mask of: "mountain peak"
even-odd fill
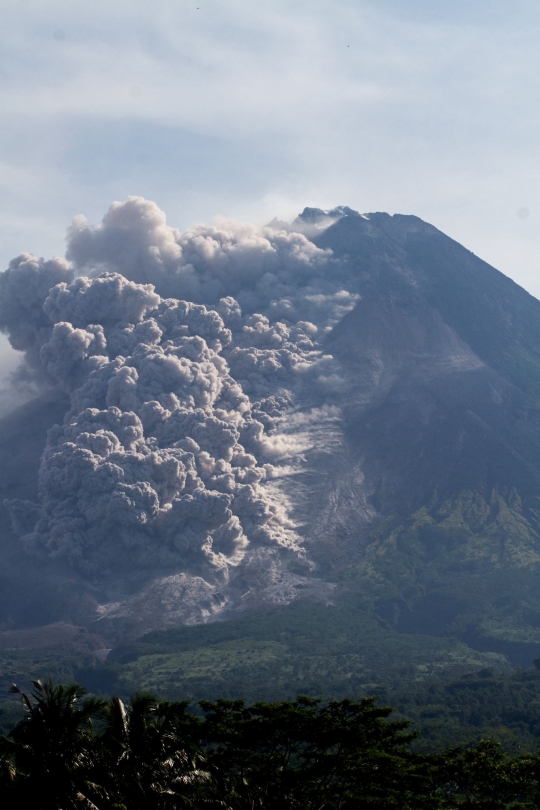
[[[361,214],[357,211],[347,206],[337,206],[331,209],[323,209],[312,207],[305,207],[303,211],[299,214],[293,224],[302,226],[311,225],[318,225],[329,222],[331,220],[337,220],[346,217],[362,218],[367,219],[366,215]]]
[[[66,421],[61,403],[37,403],[0,425],[5,467],[0,489],[10,499],[18,535],[26,531],[24,547],[46,555],[27,562],[0,509],[0,556],[11,565],[2,580],[13,604],[0,600],[0,622],[11,620],[16,605],[19,626],[36,613],[21,584],[43,578],[48,623],[64,621],[76,611],[88,625],[99,615],[106,636],[149,629],[224,618],[250,610],[281,606],[299,599],[346,602],[352,591],[371,601],[373,611],[399,628],[422,632],[425,611],[434,600],[443,607],[429,625],[445,633],[463,633],[471,614],[478,618],[475,633],[500,637],[498,621],[509,639],[521,606],[521,575],[529,577],[531,622],[525,630],[540,642],[537,596],[540,552],[540,302],[435,227],[414,216],[377,212],[363,215],[346,206],[304,209],[292,225],[274,220],[256,241],[244,227],[228,232],[202,228],[185,237],[174,272],[162,273],[165,260],[147,264],[161,249],[164,225],[148,237],[147,221],[158,213],[142,200],[130,200],[122,214],[137,215],[128,235],[152,240],[141,266],[116,245],[126,224],[87,229],[76,246],[87,265],[87,244],[102,257],[103,232],[112,246],[107,266],[122,272],[90,279],[79,299],[93,289],[92,309],[60,309],[50,332],[76,317],[68,337],[86,323],[89,342],[103,320],[99,347],[111,361],[83,367],[84,391],[73,393],[73,414]],[[82,596],[66,590],[61,605],[54,589],[66,570]],[[481,615],[469,599],[491,576],[491,587]],[[508,618],[497,606],[499,571],[509,592]],[[53,421],[39,476],[38,505],[20,498],[36,496],[40,445]],[[123,309],[134,289],[151,316]],[[117,325],[109,326],[109,298],[118,290]],[[137,454],[126,443],[123,418],[137,434]],[[201,288],[185,287],[187,255],[192,279],[201,279]],[[43,285],[52,307],[69,306]],[[63,557],[49,555],[50,543],[60,538]],[[159,285],[156,295],[135,284],[141,280]],[[92,458],[91,482],[78,459]],[[73,365],[54,365],[71,379]],[[177,232],[170,230],[166,245],[176,244]]]

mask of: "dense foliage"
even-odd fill
[[[220,808],[224,810],[282,809],[347,810],[354,808],[382,808],[408,810],[444,808],[487,808],[491,810],[540,808],[540,756],[507,759],[499,743],[488,739],[470,748],[456,748],[429,755],[415,752],[409,722],[390,720],[391,708],[378,706],[374,698],[323,702],[302,696],[293,701],[247,705],[242,701],[201,702],[202,715],[189,713],[186,702],[161,702],[148,695],[135,695],[128,704],[116,697],[106,700],[87,696],[79,686],[35,681],[33,696],[18,691],[26,714],[0,742],[1,799],[3,808],[31,807],[40,810],[123,808],[127,810],[187,808]]]
[[[121,643],[112,650],[105,663],[83,667],[71,675],[95,693],[128,695],[139,689],[155,692],[171,700],[188,699],[244,698],[248,701],[290,699],[301,692],[334,699],[382,692],[399,685],[410,688],[421,679],[445,676],[455,678],[487,667],[496,672],[509,668],[505,657],[495,654],[478,652],[454,639],[399,633],[385,626],[367,610],[351,607],[297,604],[282,610],[243,616],[226,621],[178,628],[163,632],[154,632],[134,640]],[[41,665],[34,668],[34,673],[45,672],[58,680],[65,680]],[[3,678],[8,681],[7,666]]]
[[[298,605],[279,611],[151,634],[121,644],[111,651],[106,662],[91,662],[68,652],[44,650],[41,655],[31,650],[9,650],[0,656],[0,733],[7,733],[21,717],[20,700],[6,691],[10,683],[27,683],[31,678],[50,677],[56,682],[83,682],[92,694],[103,695],[117,694],[124,700],[137,691],[153,692],[170,701],[188,699],[194,705],[203,700],[244,698],[247,702],[292,700],[299,693],[314,695],[325,700],[353,698],[360,694],[379,694],[384,702],[396,707],[401,719],[412,719],[421,733],[414,749],[429,752],[453,745],[474,744],[486,737],[498,738],[509,753],[535,752],[540,734],[540,671],[532,667],[532,659],[539,653],[531,646],[529,667],[512,669],[502,654],[479,652],[454,639],[395,632],[377,621],[368,611],[316,605]]]
[[[409,689],[389,690],[382,693],[384,699],[398,708],[400,715],[413,719],[421,735],[415,746],[425,751],[434,751],[446,745],[473,744],[488,736],[499,740],[507,751],[514,753],[533,752],[538,749],[540,738],[540,671],[536,669],[519,669],[503,675],[495,675],[489,668],[455,679],[442,678],[419,684]]]

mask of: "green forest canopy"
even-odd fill
[[[32,696],[15,688],[26,714],[0,742],[1,795],[3,807],[54,810],[115,808],[129,810],[181,808],[220,808],[224,810],[284,810],[347,810],[355,808],[399,808],[403,810],[470,807],[494,810],[540,808],[540,756],[507,757],[498,741],[487,739],[470,748],[457,747],[426,755],[413,750],[415,735],[407,721],[391,720],[392,709],[378,706],[375,697],[324,702],[307,697],[248,706],[242,700],[201,701],[201,715],[191,713],[186,702],[162,702],[147,694],[136,695],[126,704],[116,696],[107,700],[87,695],[79,685],[56,685],[51,681],[35,681]]]

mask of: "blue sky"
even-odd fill
[[[82,213],[95,223],[113,200],[136,194],[153,199],[167,212],[170,224],[182,228],[220,215],[262,222],[274,217],[291,218],[306,205],[331,206],[344,203],[358,209],[419,214],[540,296],[540,172],[539,67],[540,4],[530,1],[354,0],[152,0],[3,0],[0,6],[0,252],[3,266],[23,249],[42,255],[62,254],[65,229],[74,215]]]

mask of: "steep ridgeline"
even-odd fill
[[[39,402],[0,422],[3,450],[3,497],[33,500],[9,505],[27,549],[40,555],[37,562],[19,550],[4,521],[3,541],[10,564],[9,582],[20,582],[22,568],[47,584],[42,597],[46,621],[84,623],[108,645],[144,633],[282,607],[302,599],[365,611],[388,631],[453,637],[482,652],[499,653],[525,664],[540,653],[540,301],[445,235],[414,216],[358,213],[343,207],[327,212],[307,208],[292,225],[275,221],[260,233],[196,232],[181,236],[156,215],[156,235],[131,223],[152,205],[134,198],[112,210],[122,214],[120,243],[109,213],[101,226],[78,225],[67,252],[74,265],[44,266],[56,285],[48,294],[32,340],[23,346],[31,363],[47,360],[46,371],[72,398]],[[27,595],[21,593],[0,608],[5,631],[41,622]],[[38,480],[36,443],[49,427],[65,421],[48,435],[38,492],[23,492],[26,481]],[[102,318],[98,304],[106,286],[119,299]],[[70,479],[71,460],[85,458],[85,477]],[[172,371],[189,369],[191,389]],[[17,426],[17,455],[9,450],[13,425]],[[133,227],[133,253],[115,248],[130,239]],[[70,354],[75,340],[93,348]],[[21,493],[13,490],[22,473]],[[90,278],[69,280],[83,271]],[[33,435],[20,428],[33,423]]]
[[[540,638],[540,302],[498,271],[431,226],[414,217],[379,213],[341,218],[315,240],[319,246],[332,249],[358,278],[359,304],[330,332],[325,346],[343,366],[349,387],[343,409],[347,447],[353,464],[361,473],[375,511],[371,531],[339,516],[351,514],[349,503],[335,500],[330,520],[354,561],[339,570],[349,587],[370,593],[379,615],[401,630],[439,634],[455,634],[480,648],[504,652],[518,661],[531,656]],[[330,565],[332,556],[328,547],[324,560]]]

